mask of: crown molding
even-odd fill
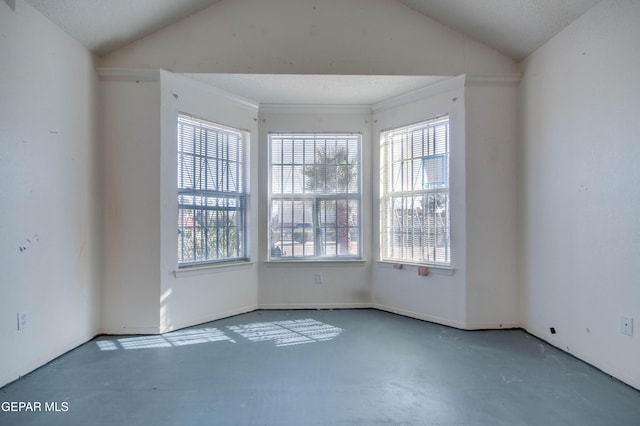
[[[521,78],[521,74],[464,74],[443,80],[422,88],[373,104],[371,108],[373,112],[378,112],[404,105],[413,102],[463,87],[515,87],[519,86]]]
[[[143,82],[151,82],[160,81],[161,70],[157,69],[137,69],[115,68],[97,68],[96,71],[101,81],[120,81]]]
[[[373,104],[371,108],[373,112],[378,112],[405,105],[409,103],[417,101],[463,87],[465,83],[465,75],[459,75],[461,76],[452,77],[413,91]]]
[[[519,86],[521,79],[521,74],[476,74],[478,75],[471,74],[467,74],[465,80],[465,86],[470,87],[515,87]]]
[[[161,81],[163,75],[181,79],[184,84],[188,84],[198,89],[207,91],[249,108],[257,110],[259,105],[254,101],[250,100],[199,81],[179,73],[174,73],[160,69],[138,69],[116,68],[98,68],[96,71],[101,81],[140,82],[156,82]]]
[[[445,79],[425,87],[370,105],[327,105],[305,104],[257,104],[256,102],[225,91],[215,87],[180,74],[173,75],[180,75],[191,84],[203,88],[240,103],[244,104],[248,107],[270,113],[298,113],[321,112],[363,113],[378,112],[393,108],[463,87],[518,87],[521,80],[521,74],[465,74]],[[101,81],[160,82],[163,70],[156,69],[97,68],[97,73]]]
[[[165,73],[173,78],[179,78],[184,84],[188,84],[194,88],[205,91],[233,102],[238,105],[241,105],[250,109],[257,110],[259,109],[259,104],[252,100],[221,89],[217,87],[195,79],[180,73],[174,73],[162,70],[160,74]]]
[[[286,113],[290,114],[299,113],[363,113],[367,114],[371,113],[371,105],[363,105],[325,104],[268,104],[264,103],[259,106],[260,113]]]

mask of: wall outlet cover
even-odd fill
[[[620,321],[620,329],[621,333],[625,335],[632,336],[633,334],[633,318],[631,317],[625,316],[621,316]]]
[[[28,315],[23,312],[19,312],[21,313],[17,313],[17,329],[20,330],[27,328],[28,322]]]

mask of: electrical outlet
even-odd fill
[[[317,272],[315,273],[314,274],[314,281],[316,284],[320,284],[324,283],[324,278],[323,273]]]
[[[28,322],[28,316],[26,313],[22,312],[21,313],[17,313],[17,328],[19,331],[24,329],[27,328]]]
[[[620,319],[620,329],[621,333],[625,335],[632,336],[633,334],[633,317],[621,316]]]

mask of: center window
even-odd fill
[[[270,259],[330,259],[361,258],[361,135],[357,133],[269,133],[270,157]]]

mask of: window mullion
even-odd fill
[[[207,180],[208,158],[207,156],[208,152],[208,131],[204,131],[204,143],[202,148],[204,148],[204,155],[200,162],[204,162],[204,167],[201,163],[201,170],[200,174],[201,178],[200,189],[207,190]],[[204,225],[203,230],[204,238],[204,251],[205,249],[204,258],[209,259],[210,254],[209,250],[210,246],[209,225],[209,215],[207,211],[203,209],[202,213]],[[203,196],[204,206],[208,205],[208,196]],[[204,178],[203,173],[202,169],[204,169]]]

